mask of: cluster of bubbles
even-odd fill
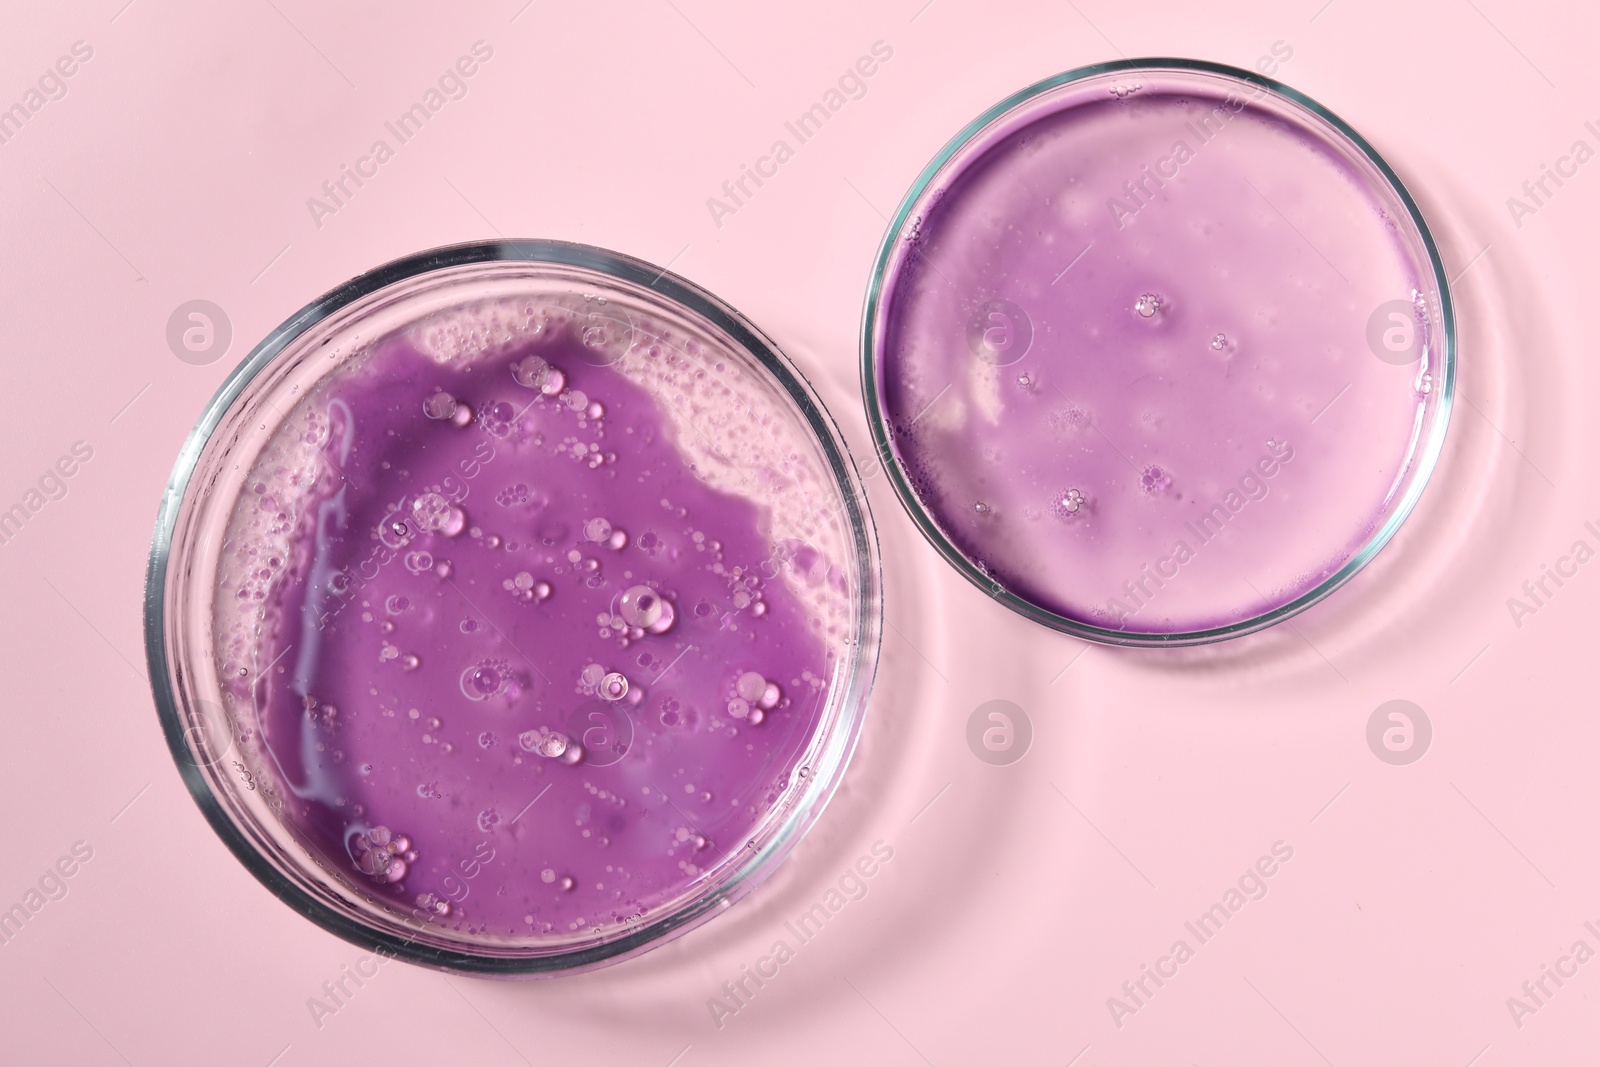
[[[427,892],[418,895],[414,900],[417,907],[440,918],[448,917],[452,911],[450,901],[431,892]]]
[[[349,841],[349,853],[360,871],[382,883],[395,883],[404,878],[410,864],[416,861],[417,855],[408,836],[394,833],[387,827],[379,825],[354,834]]]
[[[734,697],[727,703],[727,710],[731,717],[756,725],[764,721],[765,713],[775,707],[781,698],[781,691],[777,684],[765,678],[759,671],[743,671],[734,682]]]
[[[1071,518],[1083,513],[1087,505],[1087,500],[1084,493],[1080,489],[1072,488],[1062,493],[1052,502],[1051,509],[1053,513],[1062,518]]]
[[[603,418],[605,411],[604,406],[597,400],[591,401],[587,393],[581,390],[574,389],[569,391],[561,398],[561,402],[570,410],[586,418],[597,420]]]
[[[500,401],[485,409],[482,413],[479,420],[483,429],[495,437],[504,438],[511,432],[513,421],[518,413],[512,405],[504,401]]]
[[[1149,494],[1154,494],[1162,492],[1170,486],[1172,480],[1170,474],[1157,465],[1148,465],[1141,470],[1139,486],[1142,493]]]
[[[604,517],[596,517],[586,521],[583,528],[584,536],[588,541],[605,545],[611,549],[621,551],[628,543],[628,535],[622,529],[615,527]]]
[[[671,602],[647,585],[639,584],[626,589],[617,602],[617,612],[626,624],[649,634],[658,635],[668,632],[676,622],[676,611]]]
[[[423,400],[423,412],[430,419],[450,422],[457,426],[466,426],[472,422],[474,414],[470,405],[460,401],[448,392],[440,389]]]
[[[511,369],[514,380],[521,386],[539,391],[543,395],[551,397],[559,395],[565,387],[566,377],[563,371],[552,365],[542,357],[537,355],[529,355],[512,365]]]
[[[743,610],[747,608],[757,617],[765,615],[767,608],[761,589],[761,579],[754,572],[747,572],[736,566],[730,573],[730,582],[731,598],[736,609]],[[720,562],[716,567],[721,568]]]
[[[566,734],[542,727],[521,733],[518,738],[519,746],[525,751],[547,758],[555,759],[565,756],[570,752],[576,753],[577,748]]]
[[[515,576],[502,580],[502,587],[516,598],[526,602],[544,601],[552,595],[553,589],[549,582],[537,579],[529,571],[520,571]]]
[[[409,671],[417,669],[420,665],[420,657],[414,653],[408,653],[402,654],[398,646],[386,641],[382,645],[379,657],[379,663],[398,660],[403,670]],[[385,621],[384,626],[392,630],[393,626],[391,622]]]
[[[596,687],[597,693],[601,699],[609,701],[618,701],[627,696],[630,686],[629,680],[620,672],[613,671],[605,674]]]
[[[460,689],[467,698],[476,701],[482,701],[499,694],[505,687],[509,679],[509,668],[502,660],[486,659],[468,667],[463,671],[460,681]]]
[[[1140,318],[1151,319],[1161,312],[1164,306],[1163,298],[1159,294],[1151,293],[1144,293],[1137,298],[1133,306],[1134,311]]]
[[[605,667],[597,663],[590,663],[580,672],[579,679],[580,691],[597,695],[600,699],[610,702],[622,700],[628,696],[631,688],[629,680],[624,674],[618,671],[607,671]]]
[[[1210,346],[1214,351],[1221,351],[1228,347],[1229,341],[1226,335],[1219,331],[1212,339]]]
[[[576,881],[570,876],[559,876],[554,868],[546,867],[540,873],[540,880],[546,884],[556,884],[564,892],[570,892],[576,887]]]
[[[496,494],[495,499],[498,504],[505,507],[529,503],[532,499],[531,491],[527,485],[520,482],[503,489]]]
[[[689,844],[697,851],[703,850],[709,846],[710,842],[705,836],[692,828],[684,826],[679,826],[672,835],[674,843],[683,844]]]
[[[1051,428],[1058,431],[1071,430],[1075,431],[1085,429],[1092,425],[1092,419],[1088,412],[1076,405],[1071,405],[1065,408],[1051,411],[1047,415],[1047,420]]]
[[[411,510],[412,516],[418,527],[426,531],[437,532],[453,537],[459,534],[465,527],[466,521],[464,512],[439,493],[430,491],[421,494],[414,500]]]

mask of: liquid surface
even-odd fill
[[[1412,462],[1437,368],[1427,293],[1431,275],[1413,224],[1369,165],[1317,129],[1248,99],[1199,86],[1146,85],[1132,94],[1087,90],[1056,105],[1028,108],[940,176],[890,256],[883,292],[876,357],[881,409],[897,462],[924,510],[960,554],[1014,595],[1069,619],[1124,632],[1188,633],[1252,618],[1316,588],[1361,549],[1387,517]]]
[[[693,359],[665,344],[634,343],[624,363],[596,360],[594,326],[533,320],[489,348],[451,328],[391,335],[301,403],[259,462],[236,513],[218,585],[219,666],[241,711],[252,774],[284,800],[283,815],[325,860],[375,900],[443,930],[500,942],[535,943],[618,929],[684,897],[736,859],[790,786],[800,782],[839,665],[838,628],[846,591],[819,549],[828,539],[795,518],[806,499],[805,463],[797,447],[748,470],[716,458],[762,453],[739,428],[761,402],[714,354]]]

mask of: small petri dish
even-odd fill
[[[1249,633],[1303,610],[1351,579],[1395,533],[1421,494],[1443,445],[1456,375],[1453,316],[1445,270],[1419,209],[1392,170],[1356,132],[1310,98],[1247,71],[1181,59],[1143,59],[1084,67],[1037,84],[997,104],[958,134],[923,171],[887,230],[868,293],[862,335],[864,393],[875,444],[897,493],[927,538],[956,569],[1003,603],[1038,622],[1091,640],[1124,645],[1192,645]]]
[[[290,906],[338,936],[391,956],[456,972],[511,976],[577,971],[639,952],[691,928],[751,891],[816,819],[843,774],[861,725],[879,643],[879,573],[873,526],[844,442],[815,395],[767,338],[718,299],[660,268],[595,248],[553,242],[515,241],[453,246],[398,261],[356,278],[297,313],[259,345],[214,398],[180,455],[154,533],[146,606],[147,650],[162,727],[189,789],[217,833],[251,872]]]

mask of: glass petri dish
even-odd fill
[[[767,338],[717,298],[656,266],[579,244],[511,241],[454,246],[403,259],[356,278],[303,309],[268,336],[222,386],[183,449],[163,501],[149,563],[145,639],[160,721],[185,782],[214,829],[250,871],[290,906],[338,936],[376,951],[455,972],[510,976],[576,971],[636,953],[689,929],[750,892],[816,819],[842,776],[858,735],[877,654],[880,604],[875,532],[845,445],[814,393]]]
[[[958,134],[923,171],[887,229],[868,292],[862,331],[863,390],[876,447],[898,495],[926,537],[959,572],[1009,607],[1045,625],[1092,640],[1121,645],[1193,645],[1248,633],[1300,612],[1351,579],[1395,533],[1420,496],[1443,444],[1457,371],[1453,314],[1444,267],[1418,208],[1390,167],[1347,124],[1301,93],[1247,71],[1183,59],[1140,59],[1079,68],[1025,89],[985,112]]]

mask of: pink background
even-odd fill
[[[1505,1002],[1600,923],[1594,671],[1600,562],[1590,562],[1518,628],[1505,602],[1600,520],[1592,324],[1600,162],[1590,162],[1517,228],[1504,201],[1600,122],[1592,14],[1499,0],[1107,3],[813,2],[762,11],[732,0],[406,2],[105,0],[11,8],[0,23],[0,106],[9,106],[80,39],[94,54],[0,151],[0,343],[10,401],[0,465],[0,510],[16,502],[80,439],[95,455],[0,553],[3,581],[0,908],[10,907],[80,840],[94,855],[0,953],[5,1061],[85,1064],[670,1063],[1481,1064],[1592,1063],[1599,1036],[1600,960],[1586,963],[1518,1026]],[[671,266],[748,313],[809,374],[860,455],[867,447],[855,365],[858,312],[885,216],[943,141],[988,105],[1037,78],[1119,55],[1186,55],[1249,67],[1280,40],[1294,49],[1278,75],[1347,118],[1385,153],[1422,201],[1454,276],[1463,336],[1463,390],[1441,470],[1399,539],[1351,587],[1285,627],[1202,651],[1159,653],[1092,648],[1026,623],[956,577],[920,539],[880,476],[870,487],[886,560],[886,636],[873,713],[836,803],[771,884],[725,917],[641,959],[576,979],[518,984],[459,979],[392,962],[318,1027],[306,1000],[364,956],[282,906],[230,857],[183,789],[159,734],[143,670],[141,586],[154,511],[181,441],[231,366],[292,310],[351,275],[415,249],[498,234],[584,240]],[[305,203],[479,39],[494,57],[342,210],[315,226]],[[863,900],[848,905],[720,1030],[706,1006],[879,839],[895,850]],[[894,57],[745,207],[716,226],[705,202],[881,39]],[[1254,900],[1119,1029],[1105,1003],[1158,956],[1278,840],[1295,851]],[[1014,766],[986,766],[965,744],[967,716],[995,697],[1016,701],[1034,723],[1033,748]],[[1366,746],[1367,717],[1395,697],[1416,701],[1434,723],[1431,750],[1410,766],[1386,765]],[[195,297],[222,305],[235,333],[225,359],[192,367],[167,349],[167,316]]]

